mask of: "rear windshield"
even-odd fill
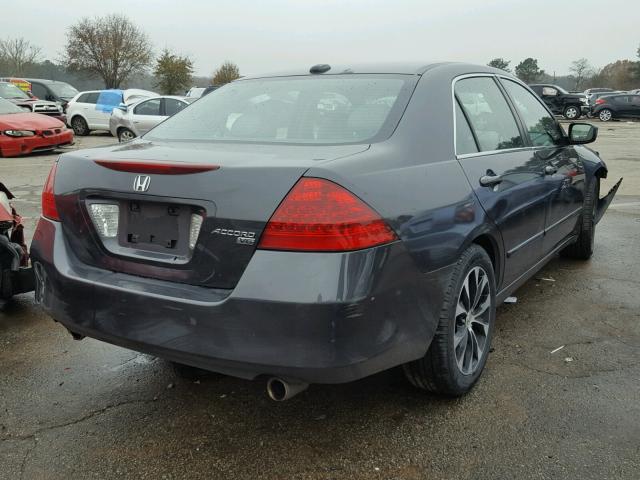
[[[203,141],[246,143],[325,144],[368,143],[388,137],[396,126],[410,96],[417,77],[406,75],[349,75],[305,76],[243,80],[229,84],[209,94],[161,124],[143,138],[150,140]]]

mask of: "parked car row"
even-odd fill
[[[529,87],[539,96],[555,115],[561,115],[570,120],[575,120],[583,116],[596,117],[605,122],[615,119],[632,118],[640,118],[640,89],[628,91],[620,91],[607,88],[591,88],[582,93],[571,93],[559,86],[550,84],[533,84]]]
[[[11,82],[0,81],[0,97],[16,105],[26,111],[52,116],[64,123],[66,119],[61,105],[51,101],[41,100],[32,95],[30,95]]]
[[[144,134],[164,120],[198,99],[201,95],[188,97],[174,96],[161,96],[154,92],[137,89],[115,89],[78,92],[75,88],[63,82],[36,79],[0,78],[0,127],[0,156],[12,156],[52,149],[73,143],[73,135],[85,136],[96,130],[107,130],[121,142],[128,141]],[[208,88],[198,93],[206,94],[216,88]],[[33,92],[37,92],[45,101],[37,97]],[[42,114],[50,119],[46,119],[36,114]],[[28,112],[32,115],[16,115]],[[72,133],[66,125],[72,128]]]
[[[86,135],[95,130],[107,130],[120,141],[128,141],[145,133],[167,118],[181,110],[199,97],[162,96],[150,91],[134,89],[126,90],[108,90],[81,92],[69,102],[67,109],[68,122],[76,134],[81,136]]]

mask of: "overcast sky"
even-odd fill
[[[106,1],[80,0],[31,0],[16,3],[12,13],[22,12],[16,20],[10,15],[0,19],[0,37],[23,36],[42,47],[45,58],[56,59],[63,50],[66,28],[81,17],[118,13],[125,13],[149,35],[157,52],[166,46],[188,55],[195,61],[196,74],[209,76],[221,62],[228,59],[238,64],[242,74],[254,74],[322,63],[358,63],[376,61],[396,61],[451,60],[484,63],[497,56],[512,60],[512,67],[527,56],[538,58],[540,67],[551,73],[566,74],[572,60],[585,56],[594,66],[601,66],[618,59],[634,59],[640,40],[637,0],[539,0],[535,1],[507,0],[255,0],[110,0]]]

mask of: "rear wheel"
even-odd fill
[[[599,195],[599,179],[594,177],[588,187],[585,196],[581,218],[579,222],[579,229],[578,238],[576,242],[564,248],[561,252],[562,257],[584,260],[588,260],[593,254],[595,235],[595,221],[597,202]]]
[[[611,121],[613,118],[613,112],[609,109],[604,109],[599,112],[598,116],[601,121],[606,122]]]
[[[87,123],[81,116],[75,116],[71,121],[71,126],[73,130],[75,135],[82,136],[89,135],[90,131],[88,127]]]
[[[127,142],[132,140],[137,137],[136,136],[132,131],[126,128],[122,128],[118,130],[118,138],[119,142]]]
[[[410,382],[418,388],[447,395],[459,396],[469,391],[477,381],[485,365],[490,348],[496,309],[495,290],[495,278],[492,263],[486,251],[478,245],[472,245],[463,253],[455,266],[446,291],[435,336],[425,356],[418,360],[404,365],[404,372]]]
[[[573,105],[569,105],[564,109],[563,114],[564,117],[569,120],[575,120],[580,118],[581,114],[580,107]]]

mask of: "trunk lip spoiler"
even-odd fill
[[[594,221],[597,224],[602,218],[604,214],[610,205],[623,179],[621,177],[618,181],[603,198],[598,199],[596,207],[596,213]]]
[[[125,160],[113,159],[107,160],[101,159],[97,159],[93,162],[103,167],[113,170],[123,172],[144,174],[177,175],[192,174],[218,170],[221,166],[213,164],[192,163],[173,161],[141,160]]]

